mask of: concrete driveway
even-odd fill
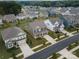
[[[28,45],[25,40],[20,40],[22,41],[18,41],[18,44],[23,54],[24,54],[24,58],[25,58],[33,54],[34,53],[30,47]]]
[[[45,35],[44,38],[49,42],[53,44],[57,43],[56,42],[53,38],[48,35]]]

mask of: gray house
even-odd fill
[[[64,20],[64,24],[67,24],[64,26],[67,26],[68,28],[68,26],[77,24],[79,21],[78,20],[78,16],[72,15],[65,15],[63,16]]]
[[[25,40],[26,40],[26,33],[24,31],[17,27],[13,27],[5,29],[1,32],[3,40],[7,49],[11,49],[10,48],[18,46],[18,41]]]
[[[29,30],[34,37],[35,38],[42,37],[47,34],[48,34],[48,31],[43,21],[36,21],[29,24]]]
[[[17,20],[15,15],[13,14],[7,14],[9,15],[4,15],[2,20],[8,22],[15,22]]]

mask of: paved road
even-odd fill
[[[45,59],[51,55],[51,54],[59,51],[63,49],[68,46],[68,45],[73,43],[79,40],[79,34],[76,35],[71,37],[66,39],[67,40],[64,40],[53,45],[43,50],[32,55],[26,58],[27,59]]]

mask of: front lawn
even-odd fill
[[[51,43],[47,43],[47,44],[41,46],[41,47],[34,49],[34,51],[37,51],[50,45],[51,45]]]
[[[71,26],[67,28],[65,28],[66,31],[71,32],[75,31],[77,30],[73,27]]]
[[[76,42],[68,46],[67,49],[70,50],[74,48],[79,45],[79,41]]]
[[[58,53],[54,53],[50,59],[58,59],[58,57],[62,56]]]
[[[72,53],[78,57],[79,57],[79,49],[78,49]]]
[[[25,32],[27,33],[27,44],[32,48],[41,44],[45,44],[47,41],[47,40],[43,38],[39,38],[35,39],[29,32]]]
[[[55,39],[56,38],[60,37],[60,36],[64,35],[64,34],[60,32],[58,33],[54,32],[49,30],[48,35]]]

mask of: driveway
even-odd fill
[[[22,41],[18,41],[18,44],[21,50],[24,55],[24,59],[25,58],[33,54],[34,53],[28,45],[25,40],[20,40]]]
[[[53,38],[48,35],[45,35],[44,38],[49,42],[53,44],[57,43],[56,42]]]
[[[73,36],[73,34],[66,31],[67,30],[62,30],[61,32],[65,34],[65,33],[69,36]]]

